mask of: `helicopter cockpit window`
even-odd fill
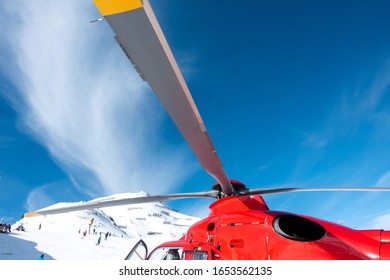
[[[185,251],[184,254],[183,259],[186,260],[207,260],[208,258],[208,252],[206,251],[195,250],[193,251]]]
[[[149,260],[181,260],[183,249],[182,247],[162,247],[158,248],[152,252],[149,258]]]

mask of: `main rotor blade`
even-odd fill
[[[234,190],[224,170],[201,117],[183,77],[150,5],[147,0],[110,1],[106,0],[93,0],[98,8],[115,33],[117,41],[143,80],[147,81],[165,108],[198,159],[203,168],[220,183],[225,194],[233,194]]]
[[[34,211],[36,213],[44,215],[49,214],[54,214],[65,213],[73,211],[85,210],[99,208],[115,206],[127,205],[145,203],[158,202],[186,198],[218,198],[219,192],[214,190],[213,191],[209,191],[189,193],[183,193],[167,195],[147,196],[143,197],[127,198],[121,198],[117,199],[114,197],[110,197],[99,199],[89,201],[85,202],[72,203],[68,205],[60,206],[55,206]]]
[[[239,194],[244,195],[259,195],[276,194],[280,193],[301,192],[311,192],[332,191],[352,191],[357,192],[355,191],[374,192],[386,192],[390,191],[390,187],[331,187],[309,188],[287,187],[281,188],[264,188],[248,189],[240,192]]]

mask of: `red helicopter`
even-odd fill
[[[390,188],[296,188],[248,189],[242,182],[230,180],[223,168],[217,153],[182,75],[150,5],[148,0],[94,0],[95,4],[116,35],[115,39],[142,79],[147,81],[188,143],[204,169],[217,180],[210,191],[142,197],[104,201],[97,200],[75,204],[70,206],[38,210],[36,213],[45,215],[87,209],[129,204],[154,202],[185,198],[216,198],[215,202],[210,205],[210,213],[208,217],[194,224],[180,240],[163,243],[149,253],[145,242],[140,240],[124,259],[173,260],[229,260],[240,259],[244,260],[261,259],[304,259],[366,259],[381,260],[390,259],[390,231],[382,230],[356,230],[334,223],[307,216],[284,212],[270,210],[262,196],[269,194],[304,191],[390,191]]]

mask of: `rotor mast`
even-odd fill
[[[116,40],[143,80],[147,81],[198,159],[203,168],[221,184],[222,192],[227,195],[235,193],[231,183],[222,165],[218,155],[183,77],[148,0],[94,0],[95,4],[116,35]]]

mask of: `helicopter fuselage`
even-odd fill
[[[223,198],[210,205],[211,212],[209,216],[190,227],[185,236],[180,240],[163,243],[151,252],[147,259],[172,259],[170,253],[174,252],[176,256],[174,259],[195,259],[228,260],[241,259],[245,260],[254,259],[261,259],[265,260],[282,259],[288,260],[297,259],[315,259],[319,260],[336,259],[348,260],[367,259],[379,260],[384,259],[390,259],[390,231],[378,230],[357,230],[338,224],[311,217],[278,211],[269,210],[267,205],[261,196],[253,195],[249,196],[231,196]]]

